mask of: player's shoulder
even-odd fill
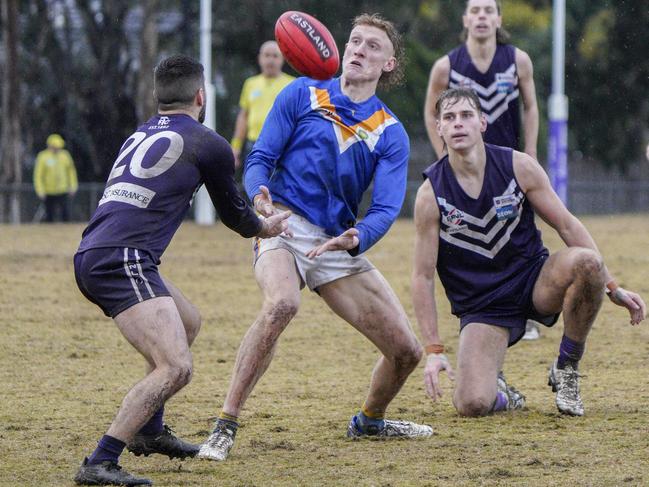
[[[446,79],[450,76],[451,66],[451,61],[448,54],[437,59],[434,63],[431,69],[431,77],[434,79]]]
[[[416,194],[415,201],[415,220],[416,224],[421,225],[439,218],[439,210],[437,204],[435,192],[431,181],[426,177],[419,187]]]
[[[374,123],[378,124],[381,128],[384,134],[386,134],[388,142],[394,142],[395,140],[409,147],[409,136],[403,124],[394,112],[376,95],[367,101],[372,105],[366,113],[373,113],[372,118]]]
[[[513,45],[509,45],[513,50],[516,64],[520,67],[521,66],[527,67],[528,66],[532,67],[532,62],[529,54],[525,51]]]
[[[201,143],[215,147],[226,147],[230,150],[229,142],[220,134],[214,130],[207,127],[201,123],[197,122],[196,130],[199,134]]]
[[[214,163],[218,164],[227,163],[234,163],[234,156],[230,144],[222,135],[211,129],[202,125],[194,133],[190,140],[194,141],[195,145],[191,150],[196,157],[196,161],[200,167],[212,167]]]
[[[187,120],[188,116],[181,121],[181,125],[171,126],[171,130],[175,131],[181,135],[185,141],[185,144],[189,144],[193,145],[192,150],[196,152],[203,152],[203,150],[218,150],[226,148],[231,151],[228,141],[224,137],[214,130],[206,126],[202,123],[194,119]]]
[[[529,155],[523,152],[513,150],[512,163],[514,174],[522,189],[525,193],[529,189],[536,186],[544,181],[547,177],[544,170],[538,161]]]

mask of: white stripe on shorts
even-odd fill
[[[147,289],[151,298],[155,298],[156,297],[152,289],[148,280],[144,274],[140,263],[140,259],[139,254],[137,249],[134,249],[137,267],[140,274],[140,275],[144,281]]]
[[[133,276],[132,275],[128,266],[128,248],[124,248],[124,266],[126,273],[126,274],[130,279],[133,288],[137,296],[139,301],[142,303],[143,299],[139,290],[137,286],[137,284]]]

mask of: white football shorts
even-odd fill
[[[322,228],[312,224],[305,218],[294,213],[288,218],[289,228],[293,234],[292,238],[281,236],[265,239],[255,238],[253,243],[255,264],[263,253],[277,249],[286,249],[293,255],[301,280],[301,289],[306,284],[311,291],[316,291],[318,287],[341,278],[376,269],[364,255],[352,256],[346,251],[329,251],[313,259],[308,259],[305,254],[313,248],[323,244],[332,237],[326,234]]]

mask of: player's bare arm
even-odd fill
[[[531,60],[527,53],[517,48],[516,51],[516,65],[519,78],[519,89],[521,96],[523,106],[522,117],[525,145],[524,152],[537,160],[537,147],[539,124],[539,115],[533,75],[533,65]]]
[[[556,230],[566,245],[570,247],[582,247],[592,249],[601,255],[594,240],[581,221],[571,214],[551,187],[548,177],[541,166],[536,161],[526,154],[514,151],[514,171],[517,179],[535,211],[546,223]],[[615,285],[611,285],[607,294],[613,303],[627,308],[631,316],[631,324],[636,325],[646,318],[646,305],[639,295]],[[616,283],[606,267],[605,266],[606,283]]]
[[[440,214],[435,199],[434,191],[428,179],[420,187],[416,196],[414,219],[416,228],[413,271],[412,275],[411,290],[415,313],[421,332],[422,338],[428,354],[424,372],[424,381],[427,393],[434,402],[443,395],[439,379],[440,370],[446,370],[450,378],[454,378],[454,372],[447,358],[442,352],[436,353],[430,350],[431,346],[442,344],[438,329],[434,279],[438,253],[439,225]]]
[[[448,86],[450,74],[450,60],[448,56],[444,56],[436,61],[431,70],[427,91],[424,110],[424,114],[425,124],[428,136],[438,158],[442,156],[444,152],[444,143],[437,131],[436,122],[435,104],[439,96]]]

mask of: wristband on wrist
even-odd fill
[[[242,144],[242,139],[237,137],[233,137],[230,144],[233,150],[241,150],[243,143]]]
[[[605,292],[609,298],[612,296],[619,287],[617,283],[616,283],[614,279],[613,279],[607,283],[606,286]]]
[[[425,346],[425,351],[427,355],[434,354],[443,354],[445,350],[445,349],[443,344],[429,344]]]

